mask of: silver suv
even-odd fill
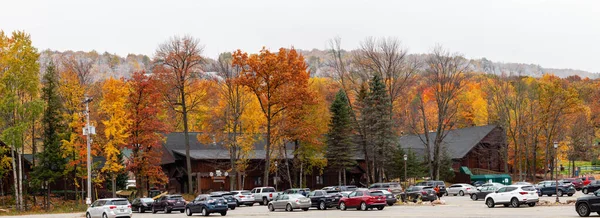
[[[86,218],[109,218],[126,217],[131,218],[132,214],[131,205],[127,199],[123,198],[108,198],[106,199],[97,199],[94,203],[90,205],[86,212]]]

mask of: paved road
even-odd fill
[[[460,197],[451,196],[442,198],[448,204],[435,206],[423,205],[402,206],[400,205],[390,207],[386,207],[383,211],[357,211],[353,209],[346,211],[331,209],[323,211],[312,209],[307,212],[298,210],[293,212],[269,212],[265,206],[258,206],[258,204],[252,207],[243,206],[228,212],[227,217],[250,217],[254,218],[271,217],[283,217],[287,218],[298,217],[323,217],[327,218],[332,217],[356,218],[361,217],[463,217],[488,217],[492,218],[535,217],[541,217],[545,218],[556,217],[579,217],[575,211],[574,206],[536,206],[532,208],[525,206],[518,208],[505,208],[501,205],[491,209],[486,207],[483,201],[471,201],[468,196]],[[187,216],[178,212],[174,212],[170,214],[164,214],[160,212],[156,214],[146,213],[142,214],[134,213],[132,217],[139,218],[182,218]],[[56,214],[54,215],[40,215],[20,216],[20,217],[43,218],[81,218],[84,214]],[[565,202],[570,199],[575,199],[583,194],[579,192],[576,196],[570,197],[560,197],[561,202]],[[540,199],[554,202],[555,198],[551,197],[543,197]],[[212,214],[211,217],[220,217],[220,214]],[[200,217],[200,215],[194,215],[194,217]],[[594,213],[593,216],[600,217]]]

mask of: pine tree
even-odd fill
[[[368,144],[372,153],[371,167],[372,167],[375,180],[381,182],[385,179],[384,162],[392,160],[393,152],[388,152],[395,149],[393,138],[392,123],[390,112],[391,107],[386,87],[379,74],[375,74],[369,85],[369,90],[364,100],[364,106],[362,109],[362,114],[364,125],[365,125]]]
[[[66,164],[61,147],[61,139],[58,133],[63,131],[63,129],[59,119],[61,114],[62,106],[58,93],[58,76],[54,64],[50,63],[43,78],[44,85],[42,89],[42,98],[46,105],[43,114],[42,122],[44,131],[43,134],[43,151],[38,154],[39,164],[34,167],[33,179],[38,182],[43,182],[46,186],[47,192],[45,206],[46,204],[46,209],[49,209],[49,198],[50,192],[49,185],[61,176]]]
[[[337,94],[335,99],[330,107],[330,111],[332,115],[329,125],[329,131],[327,135],[327,148],[326,157],[331,168],[338,170],[339,184],[343,185],[347,179],[344,178],[342,182],[342,172],[344,172],[344,177],[345,177],[345,169],[356,164],[353,158],[355,154],[355,146],[352,139],[352,129],[351,110],[348,104],[348,100],[344,92],[341,89]]]

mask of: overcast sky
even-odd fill
[[[498,1],[464,0],[361,1],[357,0],[331,1],[318,0],[286,1],[226,1],[222,0],[206,1],[132,1],[128,0],[112,1],[46,1],[10,0],[1,2],[0,17],[0,28],[6,32],[23,30],[31,34],[35,46],[40,49],[97,51],[115,53],[122,55],[133,53],[152,55],[158,45],[174,35],[191,35],[200,39],[206,46],[205,55],[215,58],[218,53],[240,49],[250,52],[257,52],[263,46],[273,49],[292,46],[303,49],[325,49],[329,39],[339,35],[345,49],[357,48],[360,41],[369,36],[382,37],[392,36],[399,38],[411,53],[425,53],[438,43],[452,51],[461,53],[470,58],[485,57],[494,61],[540,64],[544,67],[578,69],[600,73],[600,1],[548,1],[538,0]]]

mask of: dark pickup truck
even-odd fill
[[[315,207],[320,210],[325,210],[328,208],[337,207],[339,202],[339,201],[342,197],[341,193],[338,191],[315,190],[315,191],[310,192],[307,197],[311,199],[311,207]]]

